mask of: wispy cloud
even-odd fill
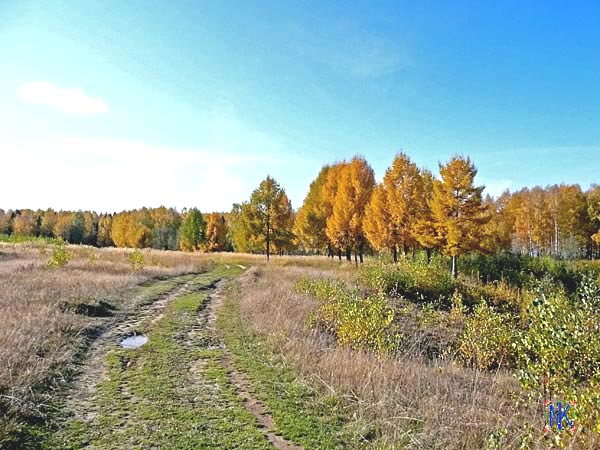
[[[303,56],[330,67],[334,71],[359,78],[375,78],[391,74],[411,65],[412,61],[406,47],[399,43],[392,41],[364,28],[351,21],[341,21],[336,24],[329,24],[326,35],[321,34],[297,27],[292,27],[292,32],[295,37],[297,51]]]
[[[82,89],[60,87],[48,82],[37,82],[24,83],[17,92],[21,100],[28,103],[46,105],[63,112],[82,115],[91,115],[109,112],[106,104],[102,99],[90,97]]]

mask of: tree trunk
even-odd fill
[[[356,267],[358,267],[358,256],[356,252],[355,251],[354,258]]]
[[[338,249],[338,257],[341,262],[342,259],[342,253],[341,249]]]
[[[268,227],[267,226],[266,241],[266,250],[267,260],[271,259],[270,258],[270,231]]]
[[[432,252],[431,248],[427,248],[426,250],[427,264],[430,264],[431,260]]]
[[[457,268],[457,257],[458,256],[454,255],[452,257],[452,276],[453,278],[457,278],[458,271]]]
[[[364,262],[362,250],[359,254],[359,258],[361,265]]]
[[[333,251],[331,246],[332,245],[328,243],[327,246],[327,255],[328,259],[329,257],[333,258]]]
[[[352,249],[348,248],[346,250],[346,259],[347,261],[351,261],[352,260],[351,255],[351,250]]]
[[[397,247],[395,244],[392,248],[393,258],[394,263],[397,263],[398,261],[398,252]]]

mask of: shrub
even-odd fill
[[[64,242],[60,241],[61,242],[56,243],[53,248],[53,252],[51,258],[46,262],[46,266],[52,268],[62,267],[69,262],[71,258],[71,254],[66,250]]]
[[[425,302],[434,302],[447,301],[455,290],[457,283],[452,277],[443,259],[439,257],[433,259],[429,265],[423,257],[413,261],[403,257],[397,264],[386,264],[379,262],[367,264],[361,269],[360,278],[365,284],[380,293],[395,296],[403,296],[414,301]]]
[[[475,308],[472,315],[467,318],[464,331],[458,342],[458,356],[463,362],[471,364],[480,369],[489,369],[501,366],[510,366],[514,364],[515,354],[512,344],[512,336],[515,331],[514,320],[507,314],[498,313],[494,308],[483,302]]]
[[[463,303],[463,298],[461,294],[456,290],[451,297],[451,307],[450,312],[448,317],[449,321],[454,322],[463,322],[466,318],[467,309]]]
[[[129,254],[128,259],[134,272],[137,272],[143,269],[145,265],[144,260],[144,255],[138,248],[131,253]]]
[[[348,290],[343,283],[326,280],[302,280],[296,284],[297,291],[314,296],[319,300],[319,304],[311,319],[312,324],[323,328],[335,334],[339,344],[346,345],[356,349],[364,349],[382,353],[393,351],[397,347],[399,335],[393,323],[394,317],[394,310],[388,306],[385,296],[381,294],[362,296],[358,290]]]
[[[518,354],[519,378],[525,388],[542,387],[545,394],[549,392],[559,392],[600,376],[600,316],[598,312],[600,297],[597,284],[593,280],[587,279],[580,285],[579,295],[575,298],[569,298],[562,289],[554,289],[548,286],[548,278],[540,282],[534,293],[534,297],[524,320],[524,328],[518,335],[514,345]]]

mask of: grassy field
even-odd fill
[[[554,339],[541,348],[535,339],[543,330],[536,321],[545,307],[556,313],[561,305],[592,304],[596,296],[588,265],[585,274],[577,267],[552,265],[524,278],[485,282],[469,276],[453,281],[439,261],[425,267],[418,261],[401,261],[397,266],[370,261],[361,267],[320,257],[274,257],[268,265],[261,256],[99,249],[38,243],[4,244],[0,249],[0,405],[0,448],[61,449],[163,448],[167,449],[268,448],[291,449],[363,449],[597,448],[593,414],[585,415],[595,400],[592,341],[586,340],[575,354],[557,353]],[[545,396],[571,396],[583,404],[576,434],[543,432]],[[526,352],[508,350],[524,344],[535,345],[526,355],[541,355],[548,364],[563,363],[563,371],[573,373],[574,383],[560,392],[562,379],[553,373],[541,385],[531,381],[539,367],[518,357]],[[576,334],[579,323],[596,336],[592,310],[582,305],[569,320]],[[144,334],[149,342],[135,350],[120,348],[119,340],[133,334]],[[533,281],[558,280],[544,291],[549,306],[538,305]]]

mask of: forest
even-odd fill
[[[439,166],[439,177],[419,167],[405,153],[398,153],[380,183],[376,183],[373,169],[363,157],[356,156],[350,160],[324,166],[311,184],[303,205],[294,210],[284,188],[268,175],[246,202],[234,204],[230,212],[201,213],[198,209],[146,208],[115,213],[97,213],[92,211],[16,210],[0,211],[0,233],[6,241],[26,238],[61,239],[69,243],[105,247],[148,248],[206,252],[223,251],[276,254],[321,254],[362,261],[365,254],[389,253],[396,262],[399,255],[423,250],[430,256],[434,251],[450,256],[455,268],[458,256],[471,253],[494,254],[503,251],[532,256],[548,255],[568,259],[583,258],[594,259],[600,255],[600,187],[593,185],[586,191],[576,184],[526,188],[513,192],[506,191],[496,199],[484,194],[484,187],[476,184],[477,169],[469,157],[456,156]]]

